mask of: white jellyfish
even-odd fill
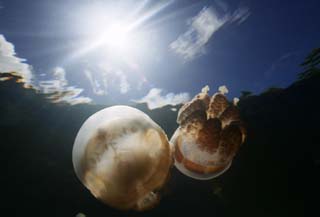
[[[227,88],[223,86],[219,88],[219,92],[215,94],[211,97],[208,95],[209,87],[207,86],[202,89],[202,92],[197,95],[189,102],[182,106],[178,113],[177,121],[180,126],[175,132],[170,141],[174,154],[175,164],[176,168],[184,174],[195,179],[205,180],[214,178],[225,172],[231,165],[234,157],[239,147],[245,140],[246,132],[242,122],[241,123],[239,112],[235,105],[229,103],[224,95],[228,92]]]
[[[86,120],[80,129],[76,137],[72,153],[74,169],[76,174],[80,180],[90,191],[96,198],[113,207],[124,210],[132,209],[137,210],[144,210],[153,207],[159,200],[159,189],[166,183],[172,162],[170,147],[167,137],[163,130],[148,116],[144,113],[134,108],[126,106],[114,106],[102,110],[94,114]]]

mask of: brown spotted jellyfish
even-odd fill
[[[167,183],[170,171],[174,161],[177,168],[186,175],[198,179],[211,179],[221,174],[230,167],[232,160],[240,145],[245,140],[245,131],[239,117],[239,113],[236,107],[228,102],[222,90],[211,97],[207,93],[209,87],[205,87],[194,99],[182,106],[178,113],[177,121],[180,125],[171,139],[171,145],[165,133],[148,115],[137,109],[127,106],[112,106],[99,111],[88,118],[81,127],[75,139],[72,154],[72,159],[75,172],[78,178],[95,197],[110,206],[122,210],[146,210],[152,208],[159,202],[161,195],[161,189]]]
[[[245,127],[240,119],[239,111],[236,106],[238,100],[234,99],[234,103],[229,103],[225,95],[228,91],[225,86],[220,87],[218,92],[211,97],[208,95],[209,87],[207,86],[202,89],[202,92],[197,95],[189,102],[182,106],[178,113],[177,122],[180,126],[175,132],[170,141],[172,148],[175,161],[175,165],[178,170],[184,174],[195,179],[205,180],[214,178],[225,172],[231,166],[232,161],[240,146],[244,142],[246,135]]]
[[[80,129],[76,137],[72,153],[74,169],[76,174],[80,180],[93,195],[98,199],[112,207],[123,210],[144,210],[149,209],[156,205],[160,198],[159,190],[166,183],[172,163],[172,159],[170,147],[167,137],[163,130],[148,116],[144,113],[134,108],[126,106],[113,106],[99,111],[88,118]]]

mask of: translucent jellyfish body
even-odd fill
[[[153,207],[159,200],[159,196],[158,191],[166,182],[172,161],[170,147],[167,137],[161,128],[144,113],[131,107],[125,106],[114,106],[102,110],[94,114],[86,120],[80,129],[76,137],[73,149],[73,163],[76,174],[81,181],[91,192],[95,197],[107,204],[115,208],[126,210],[130,209],[141,210],[147,209]]]
[[[240,118],[238,110],[234,104],[229,103],[224,95],[228,90],[224,87],[219,88],[220,92],[214,94],[211,98],[208,94],[209,87],[207,86],[202,89],[202,92],[197,95],[189,102],[182,106],[178,113],[177,121],[180,126],[175,132],[170,141],[173,147],[173,150],[176,168],[186,175],[193,178],[205,180],[214,178],[225,172],[231,165],[234,157],[239,147],[244,141],[246,133]]]

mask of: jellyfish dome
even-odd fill
[[[86,187],[96,198],[109,205],[115,208],[126,210],[132,209],[137,210],[143,210],[151,208],[159,201],[159,189],[164,185],[167,180],[172,161],[170,147],[166,134],[151,118],[141,111],[131,107],[125,106],[114,106],[101,110],[94,114],[86,120],[80,129],[76,137],[73,148],[72,157],[74,169],[77,176]]]
[[[202,92],[197,95],[189,102],[182,106],[178,113],[177,121],[179,126],[172,137],[170,141],[174,155],[175,165],[178,170],[184,174],[195,179],[205,180],[214,178],[220,175],[230,168],[233,159],[240,145],[244,142],[246,133],[244,126],[240,118],[239,112],[236,105],[228,102],[224,94],[228,92],[225,86],[220,87],[218,92],[211,97],[208,95],[209,87],[207,86],[202,89]]]

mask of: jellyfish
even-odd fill
[[[218,92],[211,97],[208,95],[209,87],[207,86],[202,89],[201,93],[197,94],[191,101],[184,104],[178,112],[177,122],[179,126],[173,135],[170,141],[172,148],[175,161],[175,165],[178,170],[184,174],[195,179],[205,180],[214,178],[222,174],[231,167],[232,161],[240,146],[244,142],[246,135],[246,131],[243,123],[240,118],[239,112],[236,105],[237,99],[234,100],[235,103],[229,103],[225,95],[228,91],[225,86],[220,87]]]
[[[167,137],[163,130],[147,115],[141,111],[131,107],[125,106],[112,106],[99,111],[88,118],[81,127],[76,137],[73,148],[72,157],[74,169],[77,176],[87,189],[98,199],[112,207],[123,210],[145,210],[154,207],[160,199],[160,190],[167,181],[172,162],[170,147]]]

